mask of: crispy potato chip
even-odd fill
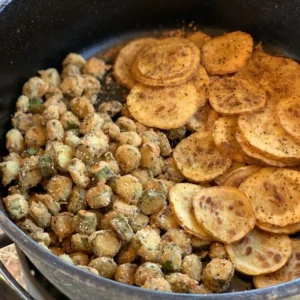
[[[227,78],[223,78],[216,80],[210,85],[209,96],[209,101],[212,107],[218,112],[223,114],[232,115],[256,111],[263,107],[266,102],[266,92],[257,84],[252,83],[252,82],[232,77]]]
[[[229,158],[225,156],[217,149],[215,145],[211,134],[207,132],[197,132],[184,139],[178,144],[174,150],[173,155],[177,166],[184,176],[191,181],[196,182],[210,181],[219,175],[225,172],[230,166],[232,162]]]
[[[191,117],[199,108],[199,97],[194,85],[192,83],[189,83],[178,86],[172,87],[148,87],[141,84],[136,84],[127,97],[127,102],[128,108],[133,117],[139,122],[147,126],[163,129],[171,129],[180,127],[186,124]]]
[[[259,227],[261,230],[273,233],[290,235],[293,234],[294,234],[300,231],[300,223],[290,224],[292,225],[287,225],[282,227],[280,226],[276,226],[265,223],[263,223],[258,220],[257,219],[256,226]]]
[[[291,98],[284,99],[280,101],[277,107],[277,115],[279,122],[285,131],[289,134],[294,138],[295,138],[298,143],[300,142],[300,98],[298,97],[289,97]]]
[[[244,163],[239,162],[235,161],[232,161],[232,165],[221,175],[220,175],[214,179],[215,183],[219,185],[221,185],[222,182],[227,179],[228,176],[235,170],[242,167],[246,166],[246,164]]]
[[[260,43],[256,48],[245,67],[235,75],[236,78],[240,78],[259,83],[266,91],[268,96],[271,100],[276,102],[284,98],[290,98],[288,97],[299,95],[300,83],[300,68],[298,63],[290,59],[266,54],[263,50]]]
[[[186,125],[188,130],[192,131],[190,132],[201,131],[206,131],[206,126],[209,113],[210,110],[212,110],[211,106],[208,104],[206,104],[198,109],[196,113],[189,119]]]
[[[199,97],[199,104],[201,107],[204,106],[208,98],[208,97],[209,78],[204,67],[200,65],[195,75],[195,77],[193,80],[193,82],[198,93]]]
[[[219,115],[215,110],[211,109],[209,112],[206,126],[206,131],[211,132],[213,131],[214,125],[217,120],[218,120],[219,116]]]
[[[134,40],[125,45],[121,50],[118,55],[114,65],[114,76],[119,84],[126,86],[129,89],[133,88],[136,82],[131,73],[132,66],[135,60],[137,55],[145,45],[155,42],[156,40],[152,38],[143,38]]]
[[[194,43],[201,49],[206,42],[212,38],[207,34],[201,31],[197,31],[195,32],[189,33],[186,38]]]
[[[292,253],[289,259],[285,265],[281,268],[275,272],[268,274],[255,276],[253,279],[254,284],[256,288],[262,288],[275,285],[296,279],[300,277],[300,265],[299,261],[300,257],[300,240],[295,239],[291,239],[292,249]]]
[[[269,166],[280,167],[293,166],[298,163],[290,163],[282,162],[278,160],[269,158],[258,152],[258,150],[251,146],[245,139],[242,135],[239,129],[236,133],[236,139],[239,143],[242,149],[245,154],[245,158],[247,162],[248,163],[255,164],[263,166]]]
[[[236,72],[242,69],[251,55],[253,48],[253,41],[252,37],[248,34],[240,31],[236,31],[219,36],[207,41],[202,48],[202,60],[203,64],[207,71],[211,75],[217,75],[228,74]]]
[[[243,136],[251,146],[255,148],[260,153],[269,158],[278,160],[284,163],[300,163],[300,147],[291,136],[287,134],[276,120],[276,104],[270,104],[259,112],[248,114],[240,115],[238,121],[238,126]]]
[[[263,223],[278,226],[284,226],[300,222],[300,204],[299,200],[300,196],[300,172],[294,170],[281,168],[263,168],[248,178],[238,188],[248,196],[253,206],[256,218],[258,220]]]
[[[279,235],[265,232],[255,228],[250,232],[241,240],[229,245],[225,245],[225,248],[230,260],[238,271],[248,275],[257,275],[264,274],[276,271],[286,264],[291,254],[292,250],[291,241],[287,235]]]
[[[205,106],[200,107],[196,113],[189,119],[186,125],[188,130],[192,132],[201,131],[201,132],[208,131],[212,131],[215,122],[219,117],[218,113],[214,111],[212,107],[208,104],[203,105]]]
[[[225,179],[226,180],[221,181],[219,185],[224,186],[229,186],[238,188],[246,179],[261,169],[261,167],[253,165],[251,166],[245,166],[237,169],[231,172]]]
[[[240,145],[236,139],[237,121],[237,117],[220,117],[214,124],[214,128],[212,134],[216,145],[220,150],[220,151],[233,160],[241,162],[245,162],[245,156],[243,151]]]
[[[188,232],[202,239],[207,240],[214,240],[197,222],[194,215],[193,206],[193,199],[197,192],[203,188],[198,185],[187,183],[180,183],[172,187],[169,194],[169,198],[170,206],[177,221],[182,228],[183,228]]]
[[[165,38],[154,44],[149,45],[143,48],[143,49],[138,55],[133,65],[132,72],[135,79],[140,82],[146,85],[157,86],[165,86],[178,85],[186,82],[193,77],[199,66],[200,60],[200,50],[194,43],[186,39],[175,37],[171,38]]]
[[[193,203],[195,217],[199,224],[212,236],[217,240],[226,243],[231,243],[239,240],[255,227],[255,217],[252,206],[248,198],[240,191],[236,188],[230,187],[217,187],[202,189],[194,196]]]

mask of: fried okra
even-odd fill
[[[117,148],[115,156],[118,163],[121,171],[123,174],[127,174],[138,168],[140,164],[141,159],[141,155],[139,149],[136,147],[132,145],[122,145]]]
[[[59,238],[61,240],[72,235],[73,231],[74,231],[73,227],[73,223],[74,215],[71,213],[67,212],[63,212],[51,217],[51,227],[52,229]]]
[[[92,234],[97,228],[97,217],[95,213],[89,211],[81,210],[80,210],[74,218],[73,224],[75,232],[85,234]]]
[[[19,153],[23,152],[25,148],[24,139],[21,133],[18,129],[12,129],[8,131],[6,135],[6,147],[9,152],[12,152]]]
[[[188,293],[189,290],[192,286],[197,285],[197,281],[194,280],[185,274],[174,272],[176,273],[173,273],[166,275],[165,279],[168,281],[171,287],[172,292],[179,293]]]
[[[141,196],[142,195],[142,191],[143,189],[141,184],[138,180],[138,179],[131,175],[126,175],[120,177],[116,179],[116,193],[121,196],[124,200],[126,202],[130,204],[136,204]]]
[[[88,265],[90,261],[88,255],[84,253],[80,252],[74,252],[69,255],[75,265],[87,266]]]
[[[29,214],[39,227],[46,228],[50,226],[51,216],[52,216],[49,212],[45,204],[41,202],[32,202],[32,203],[29,207]]]
[[[171,287],[169,283],[166,279],[162,278],[149,278],[151,279],[147,279],[142,287],[143,288],[147,289],[152,290],[163,292],[172,292]]]
[[[121,247],[121,243],[117,235],[111,230],[99,230],[101,231],[96,231],[91,234],[89,238],[89,241],[96,256],[103,257],[101,256],[113,257],[117,254]]]
[[[182,258],[182,251],[180,247],[176,244],[174,243],[164,242],[162,244],[161,263],[163,270],[167,272],[172,271],[179,271],[181,270]]]
[[[8,212],[12,219],[17,220],[27,216],[29,209],[28,203],[24,197],[25,196],[23,196],[19,194],[13,194],[15,195],[10,195],[4,198],[3,199],[5,206]]]
[[[76,233],[77,234],[72,235],[71,240],[71,246],[74,251],[82,252],[87,253],[91,253],[92,251],[92,246],[89,242],[89,235]]]
[[[136,232],[133,243],[134,243],[134,246],[137,250],[138,255],[142,257],[145,261],[156,262],[160,261],[161,243],[161,239],[158,230],[152,228],[148,226]]]
[[[111,202],[112,192],[111,188],[107,185],[103,184],[104,183],[100,181],[97,185],[97,186],[92,188],[87,191],[86,198],[88,205],[92,208],[97,209],[108,206]]]
[[[207,288],[216,293],[219,293],[226,292],[229,287],[232,278],[234,274],[234,268],[233,264],[229,261],[224,259],[217,258],[213,258],[207,265],[202,274],[201,278],[203,283]]]
[[[117,233],[121,239],[122,240],[126,242],[128,242],[132,239],[134,235],[133,231],[128,222],[127,218],[125,218],[123,214],[118,213],[110,222],[111,226]]]
[[[131,285],[133,285],[135,282],[135,274],[137,270],[138,266],[136,264],[126,263],[124,264],[122,264],[117,267],[116,272],[114,277],[116,281],[117,281]]]
[[[191,278],[199,282],[201,278],[202,268],[202,264],[200,259],[199,256],[195,255],[196,254],[193,254],[185,256],[182,262],[182,272],[187,275]]]
[[[98,111],[102,113],[108,114],[110,117],[114,117],[116,115],[120,112],[122,108],[122,104],[118,101],[108,101],[101,103],[99,106]]]
[[[138,213],[136,217],[130,220],[129,221],[130,225],[134,232],[136,232],[146,227],[149,223],[149,217],[142,213]]]
[[[97,270],[99,275],[103,277],[111,279],[112,278],[113,278],[117,270],[117,266],[112,257],[106,257],[102,256],[104,257],[99,257],[91,260],[89,266]]]
[[[163,278],[164,275],[159,264],[154,263],[150,262],[145,262],[147,263],[143,263],[137,270],[135,274],[135,284],[139,286],[143,286],[145,284],[146,280],[153,278]]]
[[[68,177],[59,175],[55,175],[49,180],[45,186],[45,188],[49,194],[53,199],[54,200],[60,202],[67,202],[71,194],[72,190],[72,180]]]

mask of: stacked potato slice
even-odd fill
[[[178,168],[188,183],[179,183],[172,187],[169,196],[170,206],[179,224],[189,233],[205,240],[223,242],[226,246],[227,254],[237,270],[243,273],[255,276],[254,281],[256,287],[262,287],[290,280],[300,276],[298,263],[300,242],[289,238],[289,235],[300,231],[300,172],[294,167],[300,165],[300,66],[290,59],[272,56],[265,53],[260,44],[253,49],[253,38],[246,33],[238,31],[212,38],[201,32],[190,34],[186,38],[143,39],[135,40],[123,48],[115,64],[115,76],[119,83],[131,89],[127,98],[128,108],[133,118],[144,125],[163,130],[170,130],[185,126],[189,132],[178,144],[173,151],[173,157]]]

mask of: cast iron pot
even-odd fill
[[[49,67],[60,67],[60,62],[70,52],[78,52],[87,57],[112,44],[121,37],[129,38],[152,29],[172,27],[183,20],[187,22],[194,21],[204,29],[231,30],[241,30],[251,33],[255,39],[271,45],[292,58],[300,58],[300,1],[296,0],[283,1],[278,0],[122,0],[24,0],[4,1],[0,1],[0,58],[0,156],[5,155],[5,133],[10,127],[10,117],[14,110],[16,100],[26,79],[35,75],[37,70]],[[300,296],[300,279],[265,289],[215,295],[192,295],[163,293],[145,290],[102,278],[79,269],[61,260],[41,247],[27,236],[7,217],[1,199],[0,201],[0,225],[6,234],[28,257],[46,278],[71,299],[77,300],[110,299],[201,299],[286,299],[293,296],[298,300]],[[16,284],[15,288],[23,299],[32,299],[28,294],[24,293]],[[5,243],[6,239],[3,235],[0,239],[0,245]],[[2,265],[2,274],[7,274]]]

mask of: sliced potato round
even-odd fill
[[[277,107],[277,115],[280,123],[284,130],[294,138],[295,138],[298,143],[300,142],[300,98],[295,96],[290,98],[284,99],[280,101]]]
[[[257,228],[258,226],[261,230],[273,233],[290,235],[293,234],[294,234],[300,231],[300,223],[297,223],[284,226],[276,226],[265,223],[263,223],[257,220],[256,224]]]
[[[285,265],[281,268],[275,272],[268,274],[255,276],[253,279],[254,284],[256,288],[262,288],[275,285],[296,279],[300,277],[300,262],[299,264],[300,256],[300,240],[295,239],[291,239],[292,249],[292,253],[289,259]]]
[[[228,74],[236,72],[242,69],[251,55],[253,48],[253,41],[252,37],[248,34],[240,31],[236,31],[219,36],[207,41],[202,48],[202,60],[203,64],[207,71],[211,75],[217,75]]]
[[[200,190],[194,197],[193,204],[195,217],[198,223],[212,236],[217,240],[226,243],[232,243],[241,239],[250,231],[255,227],[255,217],[252,206],[248,198],[240,191],[236,188],[230,187],[219,187],[217,186]]]
[[[263,168],[248,178],[240,185],[239,189],[247,195],[253,206],[256,218],[259,222],[277,226],[284,226],[300,222],[300,204],[299,200],[300,196],[300,172],[295,170],[280,168]]]
[[[186,125],[188,130],[192,132],[199,131],[203,132],[206,131],[211,131],[211,127],[213,127],[214,122],[218,119],[218,115],[212,108],[209,104],[205,104],[204,106],[200,107],[197,111],[188,121]]]
[[[268,95],[270,100],[276,102],[282,99],[291,97],[299,94],[300,84],[300,67],[298,63],[290,59],[278,56],[272,56],[265,53],[264,52],[260,43],[254,51],[252,56],[245,67],[234,76],[237,78],[241,78],[255,83],[259,83]]]
[[[214,240],[197,222],[194,215],[193,208],[193,199],[197,193],[199,191],[203,188],[198,185],[187,183],[179,183],[172,187],[169,194],[169,198],[170,206],[177,221],[180,225],[185,230],[193,235],[194,235],[201,239],[208,240]]]
[[[173,155],[177,166],[184,176],[191,181],[196,182],[210,181],[219,175],[225,172],[230,166],[232,162],[229,158],[223,155],[216,147],[213,139],[211,134],[207,132],[197,132],[184,139],[178,144],[174,150]]]
[[[114,76],[119,84],[123,85],[130,89],[134,86],[136,82],[131,73],[132,66],[135,60],[137,55],[141,50],[144,46],[155,42],[156,40],[152,38],[140,38],[142,39],[137,39],[130,42],[123,47],[119,53],[115,62],[114,67]]]
[[[258,150],[251,146],[245,139],[242,135],[239,129],[236,133],[236,138],[240,145],[245,155],[244,155],[247,162],[248,163],[255,164],[263,166],[270,166],[279,167],[294,166],[299,164],[296,162],[292,162],[286,163],[288,162],[283,162],[277,159],[267,157],[261,153],[258,152]]]
[[[286,264],[291,255],[292,250],[291,241],[287,235],[279,235],[262,231],[256,228],[250,232],[240,241],[225,246],[226,251],[231,261],[237,270],[248,275],[256,275],[265,274],[276,271]]]
[[[276,105],[270,103],[268,106],[259,112],[248,114],[240,115],[238,121],[238,126],[243,136],[247,142],[259,152],[265,156],[272,159],[278,160],[284,163],[300,163],[300,147],[291,136],[287,134],[276,120]]]
[[[241,162],[233,161],[231,166],[221,175],[220,175],[214,179],[215,183],[218,183],[216,184],[221,185],[222,182],[227,179],[228,176],[235,170],[241,167],[247,166],[245,165],[247,164]]]
[[[226,78],[221,78],[213,82],[210,86],[209,95],[209,99],[210,103],[215,110],[220,113],[230,115],[236,115],[238,114],[256,111],[263,107],[266,102],[266,92],[257,84],[242,79],[231,77]]]
[[[200,50],[194,43],[186,39],[175,37],[171,38],[166,38],[159,41],[157,43],[146,46],[138,55],[133,65],[132,72],[135,79],[140,82],[146,85],[157,86],[165,86],[176,85],[184,83],[193,77],[199,66],[200,60]]]
[[[245,161],[245,156],[243,151],[240,145],[236,139],[237,121],[237,117],[222,117],[216,120],[214,124],[214,128],[212,134],[216,145],[221,151],[223,153],[230,158],[236,161],[243,162]]]
[[[147,126],[163,129],[171,129],[180,127],[186,124],[191,117],[199,108],[199,97],[194,85],[191,83],[187,83],[182,85],[174,87],[148,87],[141,84],[136,84],[127,97],[127,102],[128,108],[132,116],[139,122]]]
[[[201,49],[206,42],[212,38],[207,34],[201,31],[194,31],[196,32],[192,32],[187,35],[187,39],[191,41],[196,44],[199,49]]]
[[[203,66],[199,66],[199,67],[196,73],[195,72],[195,77],[193,80],[193,82],[198,93],[199,99],[199,104],[201,107],[204,106],[208,98],[208,97],[209,78],[204,67]]]
[[[238,188],[246,179],[261,169],[261,167],[253,165],[251,166],[245,166],[237,169],[233,171],[222,181],[221,181],[219,185],[224,186],[229,186]]]

